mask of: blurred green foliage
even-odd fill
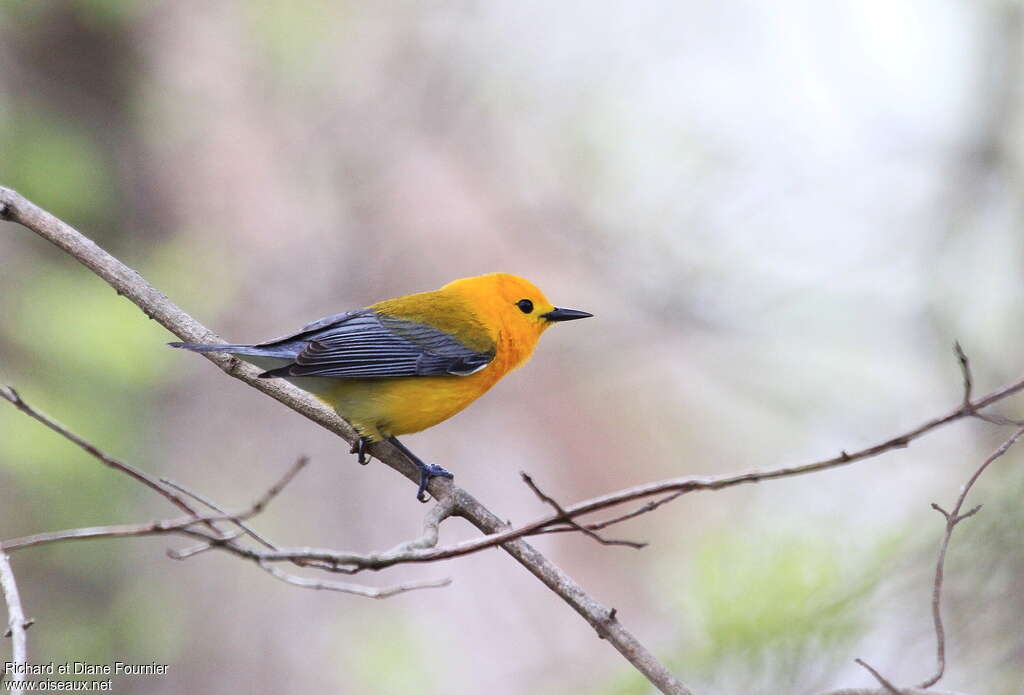
[[[430,644],[416,636],[400,614],[390,615],[391,610],[381,610],[359,632],[339,631],[337,654],[342,655],[337,664],[337,680],[342,692],[356,692],[368,695],[402,695],[419,692],[439,692],[437,668],[444,667],[431,658]]]
[[[0,112],[0,173],[5,185],[16,189],[30,199],[45,200],[52,213],[80,223],[95,223],[106,219],[115,203],[115,190],[109,157],[89,133],[70,119],[61,118],[42,108],[35,108],[22,103],[13,112]]]
[[[27,401],[115,457],[153,471],[161,463],[148,445],[155,422],[143,416],[155,394],[165,387],[175,353],[163,346],[170,334],[90,273],[56,254],[53,258],[39,257],[31,268],[12,269],[9,290],[0,295],[0,312],[5,318],[0,376],[17,388]],[[183,611],[173,608],[179,597],[173,592],[162,592],[159,602],[148,601],[140,594],[153,590],[133,584],[124,554],[111,542],[63,544],[38,548],[26,556],[48,580],[47,605],[61,615],[61,630],[33,632],[35,654],[103,663],[114,653],[146,662],[158,655],[174,655],[184,636]],[[11,494],[31,489],[32,493],[19,496],[18,516],[4,519],[5,536],[96,524],[125,523],[150,516],[149,508],[160,505],[123,476],[107,469],[65,439],[8,406],[0,410],[0,474]],[[155,246],[143,273],[168,281],[164,287],[177,292],[200,312],[217,306],[220,293],[206,292],[182,268],[198,273],[208,272],[207,254],[188,253],[181,238]],[[220,281],[231,274],[209,273]]]
[[[822,685],[850,655],[850,651],[872,623],[864,607],[882,575],[882,568],[904,542],[896,534],[878,541],[871,547],[847,553],[842,548],[809,534],[778,532],[770,538],[757,538],[730,530],[707,536],[695,553],[693,566],[679,586],[679,624],[685,626],[685,643],[669,661],[673,670],[704,682],[711,692],[796,692]],[[607,695],[640,695],[650,692],[650,685],[631,671],[603,691]]]
[[[323,62],[314,59],[324,42],[344,40],[341,31],[345,24],[338,19],[345,17],[343,4],[332,6],[329,13],[323,3],[306,0],[297,3],[289,0],[261,0],[244,4],[245,17],[251,30],[251,36],[260,48],[259,52],[279,74],[281,78],[292,80],[300,79],[311,71],[323,69]]]
[[[154,5],[153,0],[3,0],[0,4],[0,13],[11,21],[17,21],[22,26],[30,26],[34,22],[44,21],[47,16],[56,9],[66,10],[85,23],[104,28],[115,27],[136,17],[145,9]]]
[[[704,646],[687,654],[687,665],[706,671],[727,660],[745,661],[752,672],[761,671],[771,661],[801,654],[810,645],[815,644],[829,651],[849,643],[864,626],[864,618],[858,615],[856,601],[862,597],[864,585],[852,587],[849,563],[843,561],[840,550],[819,539],[799,536],[781,537],[768,542],[757,542],[734,533],[706,539],[697,555],[693,582],[686,587],[686,604],[703,625]]]
[[[74,4],[79,15],[84,21],[97,26],[107,27],[127,23],[137,16],[145,9],[155,4],[154,0],[74,0]]]

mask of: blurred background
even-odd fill
[[[519,480],[520,469],[565,503],[642,482],[810,461],[879,442],[956,406],[962,386],[951,343],[964,343],[981,394],[1021,376],[1024,10],[1020,2],[949,0],[586,3],[0,0],[0,179],[90,236],[227,339],[246,343],[289,331],[312,319],[479,273],[503,270],[533,279],[556,304],[593,311],[597,318],[548,331],[532,362],[457,418],[405,442],[426,460],[441,463],[496,513],[521,523],[547,511]],[[930,582],[943,525],[929,503],[950,506],[968,475],[1010,431],[980,422],[960,422],[885,456],[822,474],[686,497],[615,532],[652,543],[640,552],[563,534],[534,541],[700,693],[803,693],[873,682],[852,660],[860,656],[898,683],[919,682],[935,667]],[[500,551],[366,576],[379,585],[452,576],[452,587],[377,601],[289,587],[229,556],[210,552],[178,564],[163,553],[183,540],[147,538],[58,545],[15,552],[34,661],[155,662],[170,664],[168,676],[119,680],[121,693],[648,693],[646,682],[558,598]],[[313,463],[254,525],[280,544],[383,549],[418,533],[423,512],[409,485],[379,463],[360,468],[337,439],[194,356],[163,347],[172,337],[85,269],[23,228],[0,223],[0,381],[113,455],[235,507],[249,503],[301,453]],[[948,559],[946,591],[949,667],[943,687],[988,695],[1019,695],[1024,681],[1024,450],[1017,448],[985,474],[967,502],[985,509],[956,530]],[[5,405],[0,408],[0,537],[173,516],[175,509]],[[453,520],[444,527],[443,543],[473,536],[469,526]],[[1021,415],[1008,400],[995,410]]]

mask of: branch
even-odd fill
[[[383,554],[395,556],[435,546],[438,540],[440,523],[452,514],[453,503],[449,497],[433,506],[424,518],[424,529],[421,537],[401,543]],[[251,514],[258,513],[298,472],[309,460],[302,456],[292,468],[253,505]],[[342,563],[336,560],[324,561],[312,558],[308,559],[296,558],[293,562],[302,566],[311,566],[328,571],[354,573],[342,567]],[[237,517],[227,517],[239,528],[240,534],[246,534],[271,551],[278,551],[277,547],[256,533]],[[185,559],[216,546],[222,545],[223,541],[211,541],[170,555],[175,559]],[[207,498],[165,479],[167,483],[184,492],[220,514],[225,514],[223,509]],[[264,569],[280,579],[282,574],[270,569],[264,554],[258,551],[246,551],[238,554],[256,561]],[[369,592],[360,594],[376,598],[382,598],[397,594],[399,590],[391,590],[387,592]],[[332,588],[328,586],[312,586],[307,579],[289,583],[315,588]],[[445,580],[441,583],[429,582],[421,586],[447,586],[451,581]]]
[[[889,681],[878,671],[862,659],[857,658],[854,661],[870,673],[879,683],[882,687],[882,690],[889,695],[902,695],[901,691]]]
[[[527,473],[521,472],[522,479],[538,497],[542,501],[553,507],[558,515],[564,519],[568,525],[567,530],[576,530],[604,545],[622,545],[636,549],[641,549],[647,545],[646,543],[617,539],[606,539],[593,530],[582,525],[566,515],[565,509],[554,499],[542,492]]]
[[[571,606],[663,692],[689,693],[616,619],[615,611],[606,609],[583,592],[582,588],[522,539],[530,535],[578,530],[604,541],[596,531],[653,510],[691,491],[713,490],[826,470],[908,446],[913,440],[937,428],[966,417],[975,417],[999,424],[1013,423],[1010,419],[982,413],[982,409],[1024,389],[1023,379],[972,401],[973,382],[967,357],[957,344],[956,351],[964,379],[964,395],[960,406],[907,432],[863,449],[806,464],[713,477],[679,477],[633,487],[565,507],[531,485],[540,499],[554,508],[554,513],[512,529],[469,494],[446,479],[432,479],[429,490],[439,504],[427,518],[424,536],[381,553],[360,554],[313,548],[276,549],[234,519],[213,516],[200,519],[233,521],[241,530],[231,537],[209,535],[184,526],[181,531],[204,539],[204,544],[181,554],[186,557],[214,546],[252,559],[264,569],[281,579],[269,563],[286,561],[336,572],[354,572],[366,569],[380,569],[404,562],[425,562],[459,556],[500,545]],[[70,227],[9,190],[0,188],[0,217],[17,221],[64,249],[183,340],[217,342],[217,337],[174,305],[135,273]],[[210,352],[203,355],[229,374],[259,389],[353,444],[355,433],[340,417],[291,384],[256,379],[259,371],[236,359]],[[437,525],[448,516],[463,516],[488,536],[437,549]],[[414,482],[419,478],[415,466],[386,442],[373,445],[370,453]],[[597,523],[579,524],[576,517],[648,497],[659,497],[631,511]],[[235,545],[234,540],[244,533],[252,535],[269,550],[255,550]],[[327,588],[323,582],[289,577],[282,580],[314,588]],[[204,502],[188,490],[177,489]]]
[[[973,379],[969,360],[958,340],[954,341],[954,351],[961,369],[963,381],[963,407],[969,410],[971,415],[978,418],[996,425],[1014,425],[1019,427],[1024,426],[1024,421],[1009,418],[1001,415],[980,413],[971,402],[971,398],[973,386]]]
[[[874,445],[849,453],[844,450],[837,456],[805,464],[710,477],[686,476],[647,483],[586,500],[513,528],[498,525],[499,531],[485,536],[438,548],[433,548],[399,556],[361,555],[323,549],[298,549],[284,550],[267,558],[274,561],[304,559],[335,560],[352,564],[364,569],[380,569],[397,564],[411,562],[427,562],[461,556],[532,535],[570,530],[552,526],[577,517],[643,498],[666,495],[661,499],[650,502],[631,512],[603,522],[583,526],[590,530],[597,530],[650,511],[689,492],[723,489],[739,485],[773,480],[822,471],[874,457],[891,450],[906,447],[914,440],[937,428],[967,417],[978,416],[980,410],[1024,389],[1024,379],[996,390],[974,401],[965,401],[956,409],[927,421],[909,431]]]
[[[75,258],[181,340],[193,342],[219,342],[219,337],[188,315],[132,270],[74,229],[12,190],[0,187],[0,218],[18,223],[54,244]],[[523,540],[515,539],[502,544],[502,548],[564,600],[662,692],[677,695],[690,695],[690,691],[629,632],[618,621],[613,612],[596,602],[571,578]],[[204,357],[232,376],[263,392],[339,436],[351,445],[357,442],[357,435],[343,419],[308,394],[284,381],[258,379],[259,370],[235,358],[217,353],[203,353]],[[430,481],[429,492],[437,500],[451,499],[453,514],[465,518],[484,534],[493,534],[505,527],[500,518],[449,479],[437,477]],[[417,467],[390,444],[380,443],[371,446],[370,453],[416,484],[419,476]]]
[[[179,533],[193,537],[201,536],[215,542],[221,540],[221,536],[211,536],[206,533],[192,528],[198,523],[221,521],[231,521],[237,518],[245,518],[244,514],[233,515],[218,514],[216,515],[180,517],[175,519],[157,520],[135,524],[125,524],[75,528],[35,534],[3,541],[1,547],[10,551],[52,543],[65,541],[104,538],[118,538]]]
[[[882,687],[874,688],[869,687],[865,688],[844,688],[823,693],[820,695],[892,695],[892,691]],[[899,695],[967,695],[966,693],[962,693],[950,691],[940,691],[928,689],[914,688],[904,688],[897,691]]]
[[[441,587],[450,584],[450,579],[411,583],[381,588],[331,581],[317,581],[293,575],[267,565],[258,551],[234,544],[241,536],[247,535],[274,552],[277,547],[255,532],[246,524],[246,520],[262,512],[309,461],[301,456],[274,484],[246,509],[231,513],[202,495],[165,479],[161,483],[180,491],[213,510],[217,514],[201,516],[194,512],[188,516],[136,524],[76,528],[62,531],[36,534],[3,542],[1,548],[11,550],[70,540],[175,534],[202,540],[202,544],[180,551],[167,551],[173,559],[186,559],[212,548],[217,548],[254,561],[262,569],[281,581],[300,587],[336,591],[372,598],[385,598],[416,589]],[[103,462],[114,461],[85,439],[58,425],[48,417],[30,406],[8,387],[16,399],[15,405],[24,412],[76,442]],[[438,504],[428,516],[428,521],[435,519],[422,538],[398,547],[405,549],[417,547],[417,543],[429,543],[431,536],[436,544],[438,523],[451,509]],[[345,571],[334,564],[315,561],[297,563],[329,571]],[[116,471],[139,473],[132,478],[148,480],[148,475],[117,461]],[[236,533],[224,534],[216,527],[215,522],[230,522],[240,530]],[[198,529],[197,525],[205,525],[210,531]],[[159,492],[164,488],[149,486]]]
[[[378,589],[361,585],[330,581],[309,579],[286,573],[275,567],[264,563],[258,563],[261,568],[280,581],[299,587],[317,590],[327,590],[359,595],[369,598],[380,599],[388,598],[397,594],[427,588],[441,588],[451,584],[451,578],[445,578],[440,580],[413,582]]]
[[[934,673],[914,689],[901,689],[895,686],[874,668],[861,659],[854,659],[857,663],[870,672],[882,686],[882,691],[890,695],[901,695],[911,692],[923,692],[935,684],[943,677],[946,665],[945,642],[945,634],[941,610],[941,598],[944,579],[944,562],[953,531],[958,524],[980,511],[982,505],[978,505],[963,513],[961,511],[966,498],[974,484],[989,466],[1008,451],[1024,433],[1024,426],[1016,431],[985,459],[961,489],[952,511],[948,512],[936,503],[932,503],[931,507],[940,513],[945,518],[945,531],[941,544],[935,571],[932,594],[932,607],[933,621],[936,637],[936,657],[937,665]],[[955,348],[964,371],[965,393],[965,404],[969,406],[969,396],[971,384],[967,359],[958,343]]]
[[[145,472],[106,455],[93,445],[69,430],[53,419],[27,404],[13,387],[0,385],[0,397],[8,401],[18,409],[78,446],[108,467],[125,474],[160,494],[180,509],[194,516],[199,516],[194,508],[168,487]]]
[[[8,618],[8,628],[12,639],[13,647],[12,661],[15,667],[23,667],[27,662],[27,649],[26,628],[30,623],[25,618],[15,577],[7,554],[2,546],[0,546],[0,586],[2,590],[7,608]],[[11,691],[15,693],[22,693],[21,687]],[[17,677],[13,680],[22,680]]]
[[[954,529],[959,523],[975,514],[981,509],[981,504],[962,514],[960,511],[972,487],[989,465],[1005,454],[1024,433],[1024,426],[1016,431],[991,454],[987,457],[962,488],[951,512],[947,512],[934,502],[931,506],[945,517],[945,531],[941,544],[935,572],[932,596],[932,609],[936,638],[937,664],[935,672],[917,687],[924,689],[929,688],[940,680],[944,674],[946,661],[945,654],[945,635],[941,612],[941,596],[944,578],[944,562],[951,537]]]

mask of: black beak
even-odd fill
[[[556,308],[551,311],[541,315],[540,317],[545,319],[550,322],[556,322],[573,320],[592,317],[592,314],[582,311],[572,309]]]

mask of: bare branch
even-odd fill
[[[301,457],[288,470],[282,478],[269,488],[267,492],[252,505],[250,509],[253,515],[259,513],[308,462],[307,457]],[[191,497],[212,510],[221,514],[227,514],[224,510],[208,498],[166,477],[161,478],[161,482]],[[270,549],[275,549],[274,545],[259,535],[242,520],[237,518],[228,519],[236,525],[243,534],[247,534],[259,543]],[[174,559],[183,559],[198,553],[201,549],[193,549],[174,553]]]
[[[938,682],[944,674],[946,664],[945,635],[941,610],[941,597],[944,579],[944,562],[953,531],[959,523],[980,511],[981,505],[976,506],[964,513],[960,511],[972,487],[989,465],[1006,453],[1024,433],[1024,427],[1021,427],[998,447],[975,471],[961,490],[952,511],[947,511],[935,502],[930,505],[945,518],[945,531],[941,544],[934,576],[932,595],[932,608],[933,620],[936,637],[936,669],[933,675],[918,685],[916,689],[900,689],[895,686],[874,668],[861,659],[854,659],[857,663],[870,672],[882,686],[884,693],[900,695],[911,692],[923,692]],[[969,408],[970,377],[966,357],[957,343],[956,348],[965,376],[965,403]]]
[[[958,408],[927,421],[909,431],[874,445],[849,453],[845,450],[836,456],[805,464],[710,477],[686,476],[648,483],[607,494],[563,508],[563,512],[545,516],[512,529],[506,528],[499,533],[419,554],[407,561],[421,562],[458,556],[501,544],[510,540],[541,533],[565,531],[561,528],[549,529],[552,525],[565,520],[647,497],[666,495],[663,499],[647,504],[632,512],[594,525],[583,525],[590,530],[598,530],[649,511],[692,491],[717,490],[744,484],[761,482],[822,471],[874,457],[894,449],[905,448],[914,440],[937,428],[976,414],[980,410],[1024,389],[1024,379],[996,390],[976,400],[961,404]]]
[[[168,551],[168,555],[173,559],[182,560],[190,558],[226,541],[232,541],[246,534],[265,547],[271,550],[277,550],[275,545],[257,533],[241,518],[235,516],[227,519],[239,528],[239,532],[230,537],[217,542],[206,542],[178,551]],[[308,463],[308,457],[302,456],[286,471],[284,475],[267,490],[250,508],[250,517],[264,510],[269,504],[294,478]],[[161,478],[163,482],[192,497],[209,508],[221,514],[225,514],[224,510],[206,497],[189,489],[182,485],[166,478]]]
[[[1006,453],[1024,433],[1024,427],[1021,427],[986,458],[962,488],[952,511],[947,512],[933,502],[932,507],[941,513],[945,519],[945,531],[941,544],[934,577],[932,597],[932,608],[933,620],[936,636],[936,670],[930,677],[919,684],[919,688],[926,689],[937,683],[943,677],[946,663],[945,644],[945,635],[941,611],[941,599],[944,577],[944,562],[953,531],[960,522],[974,515],[982,508],[980,504],[961,515],[960,511],[972,487],[989,465]]]
[[[325,558],[322,551],[308,549],[309,555],[296,554],[290,561],[301,566],[350,574],[382,561],[397,564],[405,556],[437,545],[440,523],[451,515],[455,503],[450,497],[433,505],[424,518],[423,533],[419,537],[399,544],[389,550],[367,555],[331,551],[331,557]],[[272,555],[260,551],[230,547],[224,549],[246,558],[256,560],[265,570],[269,561],[280,560],[280,554],[277,547],[256,534],[237,518],[227,517],[246,533],[276,554]],[[210,541],[173,553],[173,559],[185,559],[216,546],[226,545],[224,538]],[[301,458],[297,466],[293,466],[277,485],[253,505],[252,510],[258,510],[272,497],[271,493],[283,486],[305,462]],[[222,509],[213,502],[174,483],[169,483],[193,496],[215,511],[224,513]]]
[[[263,563],[258,563],[261,568],[280,581],[299,587],[317,590],[326,590],[353,594],[375,599],[384,599],[398,594],[421,589],[446,587],[451,584],[451,579],[447,578],[439,580],[407,583],[379,589],[360,585],[333,581],[314,580],[286,573],[274,566]]]
[[[606,539],[593,530],[581,525],[566,515],[564,508],[555,500],[541,491],[530,476],[526,473],[521,471],[521,476],[524,481],[537,496],[542,501],[552,506],[560,517],[560,521],[566,522],[572,530],[576,530],[604,545],[621,545],[639,549],[645,547],[647,543],[618,539]]]
[[[998,414],[989,414],[978,411],[971,403],[971,398],[973,386],[973,380],[970,362],[958,340],[954,345],[954,351],[961,369],[964,387],[963,400],[963,407],[967,409],[970,415],[987,422],[998,425],[1005,425],[1024,426],[1024,421],[1012,419]]]
[[[827,692],[819,695],[891,695],[892,691],[882,687],[866,687],[864,688],[844,688]],[[916,688],[904,688],[898,691],[899,695],[967,695],[966,693]]]
[[[549,528],[570,519],[639,499],[660,495],[666,497],[629,513],[588,528],[595,530],[636,516],[693,491],[718,490],[743,484],[762,482],[822,471],[876,456],[896,448],[905,448],[910,442],[939,427],[969,416],[975,411],[1020,391],[1024,384],[1023,380],[997,390],[941,416],[932,419],[905,433],[851,453],[844,451],[839,455],[811,463],[711,477],[686,476],[648,483],[614,492],[562,508],[561,512],[547,515],[514,528],[502,524],[498,533],[449,545],[399,556],[365,555],[348,554],[330,550],[284,549],[277,555],[272,554],[266,559],[275,560],[317,559],[328,560],[333,558],[369,569],[379,569],[404,562],[427,562],[461,556],[531,535],[564,531],[563,527]]]
[[[179,560],[185,560],[218,547],[221,545],[231,543],[246,535],[246,530],[240,528],[218,539],[213,539],[179,550],[168,548],[165,552],[170,559]]]
[[[427,535],[389,550],[366,554],[318,548],[292,548],[276,549],[264,539],[257,539],[273,552],[246,551],[245,556],[263,562],[287,561],[307,566],[318,566],[329,571],[351,573],[368,569],[377,570],[403,563],[436,561],[472,553],[529,535],[574,530],[592,532],[652,510],[690,491],[722,489],[740,484],[782,478],[834,467],[879,454],[890,449],[906,446],[911,440],[938,426],[962,417],[1015,391],[1008,386],[973,402],[967,402],[951,413],[932,420],[904,434],[852,453],[843,451],[839,456],[808,464],[715,477],[687,477],[671,479],[626,489],[565,508],[531,485],[541,499],[555,507],[555,513],[513,529],[504,528],[498,533],[436,549],[437,524],[455,511],[453,498],[444,498],[434,511],[439,513],[435,523],[426,523]],[[123,527],[107,527],[39,535],[40,542],[73,538],[113,535],[137,535],[166,532],[151,524]],[[577,526],[574,517],[647,496],[665,494],[662,498],[648,503],[629,513],[595,524]],[[269,499],[302,467],[298,462],[263,498]],[[218,511],[223,510],[175,483],[179,489]],[[232,521],[237,524],[243,517],[223,515],[209,519]],[[176,553],[176,557],[188,557],[201,550],[197,547]],[[223,543],[223,539],[217,538],[210,542]],[[258,500],[253,509],[262,507]]]
[[[604,521],[588,524],[586,527],[592,530],[600,530],[607,527],[636,517],[655,510],[661,506],[673,501],[686,492],[681,490],[667,495],[659,499],[648,502],[631,512],[608,519]]]
[[[219,338],[170,301],[140,276],[76,230],[12,190],[0,186],[0,218],[18,223],[51,242],[75,258],[179,338],[191,342],[218,342]],[[502,548],[564,600],[662,692],[674,695],[690,695],[690,691],[600,604],[595,601],[570,577],[521,539],[502,543]],[[217,353],[203,353],[204,357],[232,376],[263,392],[341,437],[351,445],[357,441],[357,435],[343,419],[307,393],[281,380],[258,379],[259,370],[232,357]],[[435,477],[427,488],[434,499],[440,501],[447,497],[453,500],[453,513],[466,519],[485,534],[493,534],[504,527],[502,520],[448,478]],[[389,443],[373,444],[370,453],[414,483],[418,483],[419,469]]]
[[[30,623],[26,619],[23,609],[14,573],[8,556],[2,546],[0,546],[0,589],[3,593],[7,609],[8,619],[7,623],[12,639],[13,646],[12,661],[16,668],[24,667],[27,662],[27,647],[26,628]],[[11,692],[19,694],[23,692],[21,688],[13,688]]]
[[[158,520],[136,524],[129,524],[74,528],[59,531],[42,533],[6,540],[0,544],[5,550],[10,551],[51,543],[74,540],[82,540],[102,538],[118,538],[138,536],[159,535],[189,531],[185,535],[202,537],[214,541],[220,540],[221,535],[211,536],[207,533],[190,528],[198,524],[219,521],[228,521],[238,518],[246,518],[245,512],[234,514],[222,514],[194,517],[190,516],[164,520]]]
[[[1,547],[10,550],[67,540],[169,534],[178,534],[204,539],[201,544],[182,551],[168,552],[173,559],[185,559],[213,548],[222,549],[244,558],[254,560],[259,567],[276,578],[296,586],[342,592],[377,599],[386,598],[413,590],[446,586],[451,583],[449,579],[409,583],[380,589],[356,584],[313,580],[286,573],[263,562],[259,551],[235,546],[232,542],[245,535],[252,535],[273,549],[273,545],[251,532],[242,522],[266,508],[268,503],[306,463],[304,458],[293,465],[275,485],[249,508],[235,513],[224,512],[220,506],[204,497],[188,492],[219,513],[203,517],[185,517],[141,524],[80,528],[57,532],[39,534],[5,541]],[[442,505],[436,505],[428,515],[424,537],[403,545],[410,547],[430,542],[431,535],[436,543],[437,527],[446,512]],[[240,526],[239,530],[232,534],[212,536],[195,528],[197,524],[216,521],[228,521]],[[337,570],[326,564],[314,564],[318,569]]]
[[[893,695],[905,695],[883,676],[874,668],[863,660],[858,658],[854,660],[855,662],[869,672],[881,685],[884,692]]]
[[[183,499],[172,490],[145,472],[106,455],[93,445],[69,430],[53,419],[26,403],[15,389],[9,386],[0,386],[0,397],[8,401],[18,409],[78,446],[105,465],[129,476],[163,496],[180,509],[197,517],[198,513]]]
[[[963,397],[963,405],[970,408],[973,385],[973,380],[969,361],[959,341],[954,341],[954,351],[961,369],[964,390]]]
[[[153,535],[188,531],[186,535],[198,535],[209,539],[208,543],[221,542],[234,539],[222,533],[213,523],[220,521],[231,522],[270,548],[274,548],[246,527],[244,521],[265,510],[268,505],[308,463],[308,457],[300,457],[269,489],[247,508],[236,512],[228,512],[208,499],[181,486],[165,479],[154,485],[146,485],[162,494],[169,493],[176,499],[180,499],[170,487],[176,488],[214,510],[217,514],[201,516],[183,501],[191,516],[172,519],[151,521],[146,523],[77,528],[54,532],[36,534],[2,542],[2,547],[11,550],[61,541]],[[114,469],[127,473],[137,480],[151,480],[148,475],[129,465],[111,458],[85,439],[60,425],[24,402],[13,388],[7,387],[20,404],[19,409],[45,424],[91,453],[94,457],[103,462],[114,461]],[[190,529],[195,524],[205,524],[215,535],[211,537]],[[5,390],[0,387],[0,395],[7,397]]]
[[[870,447],[807,464],[715,477],[680,477],[638,486],[565,507],[537,491],[540,497],[555,508],[555,513],[512,530],[468,493],[445,479],[432,480],[430,492],[439,503],[437,524],[449,515],[463,516],[489,536],[436,549],[437,529],[428,523],[423,537],[384,552],[366,555],[308,548],[263,552],[237,548],[219,533],[215,538],[191,530],[190,534],[264,564],[287,560],[339,572],[345,564],[358,569],[378,569],[402,562],[423,562],[461,555],[500,545],[562,597],[663,692],[690,692],[617,622],[613,613],[595,602],[553,564],[522,541],[523,536],[578,529],[590,533],[650,511],[693,490],[712,490],[826,470],[908,446],[910,442],[934,429],[966,417],[976,417],[1001,424],[1014,421],[981,413],[982,409],[1024,389],[1023,379],[971,401],[973,382],[968,359],[958,344],[955,349],[964,379],[964,397],[960,406],[907,432]],[[211,342],[217,338],[150,286],[138,275],[71,228],[10,190],[0,188],[0,216],[19,222],[66,250],[139,306],[146,313],[184,340]],[[352,443],[355,434],[337,415],[289,384],[256,379],[257,371],[235,359],[209,352],[205,356],[231,375],[245,381]],[[578,524],[574,517],[650,496],[661,496],[628,513],[592,524]],[[371,454],[415,482],[416,468],[389,444],[376,444]],[[974,512],[954,517],[953,525]],[[203,518],[237,521],[224,516]]]
[[[301,457],[262,495],[249,508],[236,512],[228,512],[205,496],[167,479],[162,479],[161,483],[181,492],[213,510],[217,515],[194,516],[136,524],[80,528],[35,535],[8,541],[3,545],[10,550],[60,541],[167,534],[175,533],[204,539],[201,544],[179,551],[170,551],[168,555],[174,559],[186,559],[214,547],[223,549],[245,558],[255,560],[265,570],[267,565],[259,551],[234,546],[233,542],[243,535],[248,535],[272,551],[276,551],[276,546],[252,530],[244,521],[263,511],[308,462],[307,457]],[[432,507],[425,518],[423,534],[418,538],[401,544],[381,555],[385,557],[395,556],[436,545],[440,522],[451,514],[454,502],[449,498]],[[400,591],[379,591],[370,587],[359,587],[353,584],[332,584],[327,581],[324,588],[377,598],[391,596]],[[295,558],[295,563],[335,572],[347,572],[337,560],[323,561],[316,558]],[[64,429],[67,435],[84,444],[102,460],[110,459],[96,447],[79,436]],[[212,525],[219,521],[231,522],[239,528],[239,533],[223,534]],[[214,529],[215,536],[199,531],[192,527],[202,522]],[[311,581],[300,579],[292,582],[301,586],[309,586]],[[401,591],[410,590],[421,587],[416,583]],[[292,575],[275,574],[279,579],[285,576],[295,579]],[[435,586],[436,582],[425,585]]]
[[[305,467],[309,462],[308,456],[300,456],[292,466],[283,474],[281,478],[270,487],[252,506],[253,512],[258,514],[265,509],[267,505],[277,497],[283,490]]]

